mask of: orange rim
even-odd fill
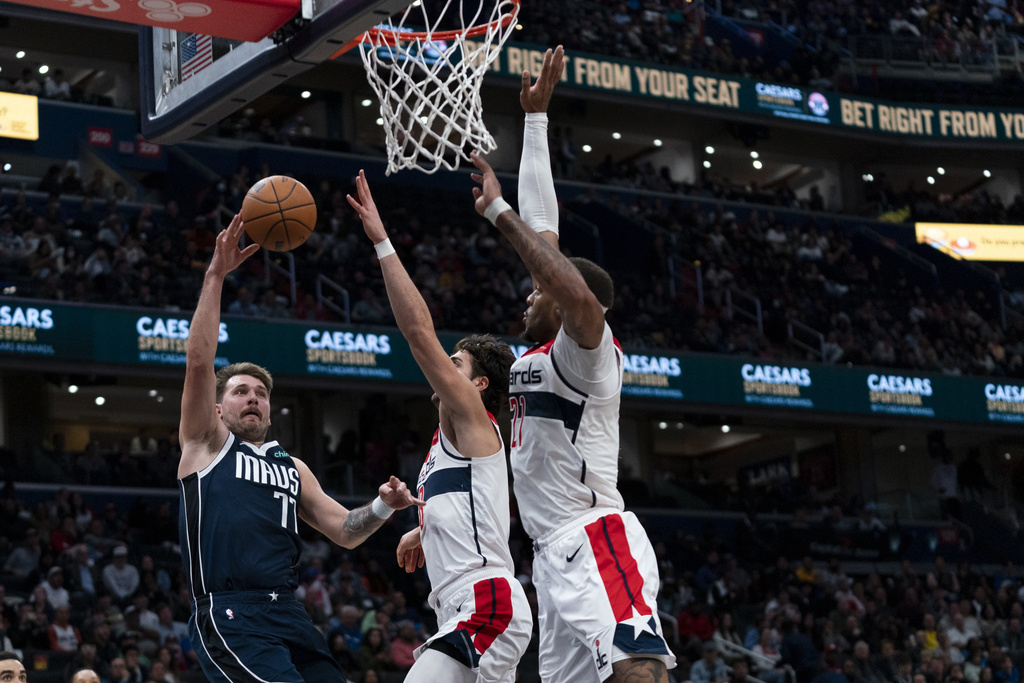
[[[334,59],[349,51],[361,43],[382,44],[393,46],[399,42],[412,42],[418,40],[430,40],[451,41],[463,37],[475,37],[486,34],[492,27],[506,27],[516,19],[521,5],[521,0],[510,0],[514,8],[511,14],[504,14],[500,19],[463,30],[454,30],[432,33],[383,29],[375,27],[371,27],[363,34],[347,43],[330,57]]]

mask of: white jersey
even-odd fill
[[[451,582],[472,571],[484,568],[504,568],[511,573],[514,567],[508,544],[510,523],[508,477],[504,446],[499,433],[499,449],[491,456],[472,458],[462,456],[445,436],[439,426],[435,434],[427,457],[420,471],[417,486],[418,496],[427,503],[420,508],[421,542],[432,590],[429,601],[435,609],[436,596]],[[493,416],[489,415],[497,433],[498,429]]]
[[[617,489],[619,437],[619,406],[623,372],[622,353],[606,322],[602,339],[597,349],[583,349],[561,329],[554,340],[531,349],[513,364],[510,371],[511,459],[515,492],[525,530],[535,540],[593,508],[623,509],[623,500]]]

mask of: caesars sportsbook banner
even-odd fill
[[[785,409],[797,412],[890,416],[972,422],[1024,424],[1024,382],[903,371],[839,367],[789,361],[631,350],[624,349],[624,396],[639,399],[756,408]],[[0,365],[20,359],[54,362],[184,368],[191,314],[116,307],[76,305],[0,297]],[[295,376],[348,378],[383,383],[425,383],[408,345],[397,329],[302,321],[268,320],[225,316],[218,331],[217,367],[244,360],[262,364],[274,373]],[[461,335],[442,332],[441,343],[450,350]],[[509,340],[518,357],[529,348],[516,340]]]
[[[677,69],[597,55],[571,52],[561,82],[576,87],[623,95],[695,105],[713,111],[730,111],[773,118],[781,118],[834,127],[837,131],[880,133],[903,137],[958,141],[1024,142],[1024,109],[942,106],[903,103],[853,97],[833,92],[761,82],[756,80],[687,69]],[[489,68],[491,72],[518,80],[524,70],[539,74],[545,48],[508,42]]]

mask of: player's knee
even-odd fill
[[[631,658],[622,660],[613,663],[613,674],[605,683],[668,683],[668,675],[666,666],[661,660],[649,658]]]

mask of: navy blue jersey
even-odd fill
[[[179,522],[183,564],[193,599],[208,593],[297,587],[296,565],[300,556],[301,546],[297,524],[297,507],[301,492],[299,471],[292,459],[275,440],[256,447],[231,434],[211,465],[179,480],[181,499]]]

